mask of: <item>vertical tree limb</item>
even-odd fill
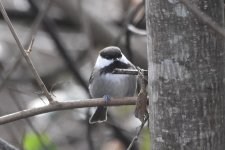
[[[148,35],[148,69],[149,73],[148,78],[149,82],[149,101],[150,119],[151,141],[152,150],[186,150],[190,149],[219,150],[223,150],[225,146],[225,120],[224,85],[223,81],[224,75],[224,39],[216,32],[210,28],[207,24],[196,18],[195,14],[189,12],[183,4],[175,0],[152,0],[146,2],[146,15]],[[220,25],[224,27],[224,9],[222,0],[215,1],[205,0],[190,0],[190,2]]]

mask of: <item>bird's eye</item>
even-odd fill
[[[111,57],[109,56],[105,56],[106,59],[111,59]]]

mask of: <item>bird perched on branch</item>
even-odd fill
[[[133,75],[121,74],[112,74],[112,73],[115,68],[126,69],[135,69],[135,66],[126,58],[118,47],[110,46],[111,47],[107,47],[100,51],[94,67],[90,78],[89,81],[89,89],[90,93],[93,98],[98,98],[103,97],[106,103],[110,100],[110,97],[114,97],[118,98],[130,96],[133,96],[135,92],[136,88],[137,77]],[[89,121],[90,124],[103,122],[107,120],[107,107],[105,106],[99,106],[91,117]]]

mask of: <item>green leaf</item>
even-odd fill
[[[23,144],[24,150],[57,150],[56,147],[52,141],[51,141],[46,133],[43,133],[39,136],[38,136],[35,134],[31,132],[27,133],[26,133],[25,137],[24,135]]]

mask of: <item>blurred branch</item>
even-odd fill
[[[6,9],[7,13],[11,20],[20,21],[28,22],[32,22],[33,20],[36,16],[36,15],[32,13],[33,12],[29,10],[25,11],[18,10],[14,9]],[[77,27],[79,27],[79,24],[75,22],[75,23],[70,20],[67,18],[53,18],[53,20],[57,25],[68,28],[73,28],[74,30],[74,26]],[[4,16],[0,15],[0,19],[3,19],[3,17]],[[43,1],[43,3],[47,3],[47,1]]]
[[[139,35],[146,36],[147,34],[146,30],[140,29],[131,24],[129,24],[127,28],[128,28],[129,31],[135,34]]]
[[[29,34],[27,38],[28,39],[27,41],[33,38],[36,34],[38,30],[39,29],[41,24],[47,13],[51,5],[51,0],[47,0],[43,2],[44,8],[39,12],[32,24],[30,33]],[[25,42],[27,43],[29,42]],[[25,44],[27,45],[29,44]]]
[[[212,18],[208,16],[204,13],[198,8],[194,5],[188,0],[180,0],[180,2],[184,4],[189,10],[190,11],[196,15],[196,17],[197,17],[206,24],[219,34],[225,38],[225,32],[224,28],[219,25],[213,20],[212,19]]]
[[[128,148],[127,149],[127,150],[131,150],[132,146],[134,145],[135,141],[137,141],[140,134],[145,124],[149,118],[148,115],[142,123],[138,131],[137,132],[136,136],[133,138]]]
[[[126,43],[125,47],[127,52],[128,58],[132,63],[133,61],[133,53],[131,47],[131,36],[132,34],[131,33],[127,28],[126,26],[125,39],[125,43]]]
[[[0,150],[19,150],[7,142],[0,138]]]
[[[38,140],[42,146],[43,148],[43,150],[48,150],[48,149],[45,143],[41,137],[41,135],[34,125],[32,123],[30,119],[26,118],[25,120],[28,125],[35,134],[36,135]],[[8,90],[9,93],[14,103],[19,111],[23,110],[23,109],[21,105],[18,101],[16,97],[12,91],[10,90]]]
[[[126,97],[122,98],[114,98],[106,104],[103,99],[104,98],[90,99],[83,100],[67,101],[60,102],[58,101],[54,101],[54,103],[40,107],[36,108],[32,108],[16,112],[11,114],[5,115],[0,117],[0,124],[4,124],[18,120],[45,113],[55,111],[71,109],[78,108],[94,107],[101,106],[111,106],[130,105],[135,105],[137,97]]]
[[[41,79],[34,66],[31,60],[19,39],[11,22],[6,12],[2,3],[2,0],[0,2],[0,9],[5,21],[6,21],[7,24],[17,44],[20,50],[27,62],[27,63],[31,70],[39,86],[42,90],[50,103],[52,103],[54,101],[48,91],[46,87]]]
[[[136,31],[138,30],[134,30],[134,27],[133,22],[134,18],[139,11],[144,5],[144,0],[137,5],[132,8],[131,9],[126,15],[124,20],[122,32],[120,32],[120,33],[116,39],[113,43],[113,45],[118,45],[123,36],[124,35],[125,35],[126,47],[127,54],[130,61],[133,62],[132,60],[133,58],[133,54],[131,48],[131,44],[130,42],[131,36],[133,32],[133,30]],[[136,32],[136,34],[138,33],[140,32]],[[135,29],[137,29],[136,27]],[[131,26],[133,27],[130,27]]]
[[[15,128],[11,128],[13,127],[9,125],[6,126],[3,126],[4,129],[2,130],[5,130],[8,135],[10,139],[10,141],[13,141],[13,144],[17,145],[18,150],[19,149],[22,149],[22,146],[20,137],[18,137],[16,133],[15,134],[16,130]]]
[[[95,150],[95,149],[92,136],[92,127],[93,127],[89,122],[90,117],[91,117],[90,113],[90,109],[87,109],[86,113],[86,117],[85,124],[87,129],[86,132],[86,136],[89,149],[90,150]]]
[[[133,62],[133,53],[131,47],[131,41],[132,31],[129,30],[129,25],[134,23],[133,22],[133,21],[135,17],[141,8],[144,7],[144,0],[141,2],[133,8],[132,8],[130,12],[128,13],[127,18],[125,21],[125,32],[126,48],[129,60],[132,62]]]
[[[114,119],[113,115],[109,114],[108,113],[108,118],[109,122],[105,122],[107,123],[105,124],[111,128],[113,132],[115,137],[121,141],[124,145],[126,147],[128,147],[129,146],[132,139],[130,133],[130,131],[128,131],[125,129],[120,127],[120,126],[117,120]],[[138,150],[138,145],[136,144],[134,144],[131,149],[132,150]]]
[[[61,55],[68,68],[69,68],[72,73],[74,78],[79,82],[86,91],[88,93],[89,93],[88,90],[87,83],[83,78],[79,71],[78,70],[75,66],[76,66],[75,64],[70,57],[68,53],[68,51],[65,46],[62,39],[60,39],[60,37],[57,33],[56,26],[54,22],[53,22],[51,18],[47,17],[45,17],[43,21],[43,24],[46,30],[46,31],[50,36],[54,42],[56,46],[58,51]],[[28,0],[28,1],[31,6],[33,12],[37,14],[40,11],[38,7],[34,1],[30,0]]]
[[[17,68],[20,64],[22,59],[20,58],[22,58],[20,54],[17,58],[17,59],[14,64],[13,64],[11,68],[5,76],[6,77],[1,77],[3,78],[1,83],[0,86],[0,93],[2,91],[8,81],[9,81],[10,77],[14,71],[16,71]]]
[[[104,45],[112,45],[112,41],[115,39],[116,35],[115,33],[119,33],[119,31],[112,28],[100,18],[96,18],[95,15],[94,15],[83,9],[81,10],[79,7],[80,4],[78,4],[83,2],[83,0],[79,0],[77,5],[77,3],[75,1],[67,0],[61,1],[63,0],[54,0],[55,4],[62,9],[62,10],[70,19],[74,24],[75,24],[79,23],[83,28],[82,19],[83,19],[87,20],[86,24],[88,27],[91,35],[90,36],[92,44],[99,45],[99,44]],[[81,18],[84,16],[85,16],[85,18]]]

